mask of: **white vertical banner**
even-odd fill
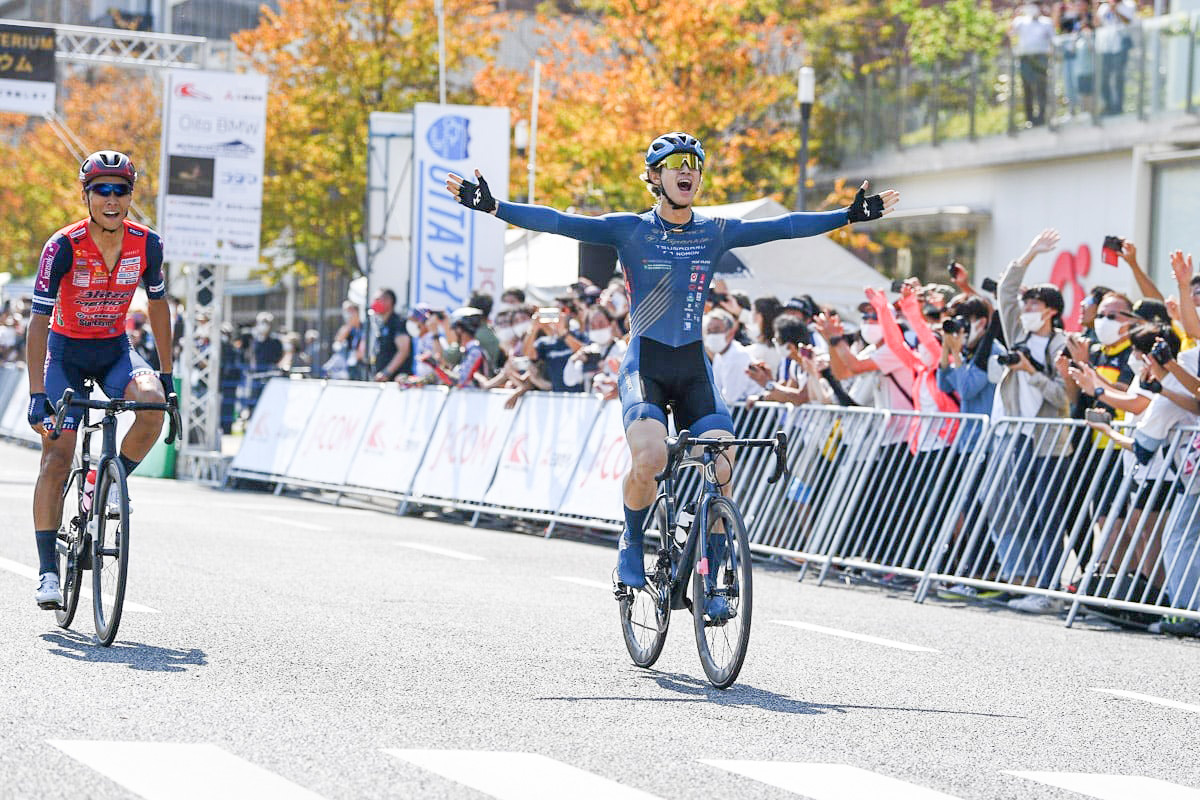
[[[443,498],[469,502],[482,502],[492,480],[516,412],[504,407],[510,396],[506,393],[456,389],[450,393],[439,417],[423,461],[413,486],[413,496]]]
[[[354,458],[346,480],[346,485],[402,494],[407,492],[429,445],[439,413],[446,399],[447,389],[432,387],[402,390],[394,382],[384,385],[374,410],[367,422],[363,440]]]
[[[599,410],[599,402],[596,397],[582,394],[555,394],[532,392],[522,398],[518,416],[505,443],[495,477],[483,501],[490,504],[552,512],[558,510]]]
[[[453,172],[473,180],[476,168],[483,174],[497,200],[508,198],[510,129],[508,108],[417,103],[414,110],[414,165],[410,303],[427,303],[436,308],[462,307],[473,290],[485,290],[497,296],[502,289],[505,223],[491,215],[466,209],[444,187],[447,173]]]
[[[165,82],[159,228],[163,236],[165,260],[222,264],[249,269],[259,265],[267,96],[267,78],[260,74],[178,70],[170,70]]]
[[[286,378],[272,378],[265,386],[247,426],[241,447],[230,465],[230,471],[282,476],[286,473],[324,388],[324,381],[293,381]]]
[[[344,484],[353,460],[357,452],[369,419],[380,395],[380,388],[377,383],[327,383],[314,408],[286,472],[287,478],[333,485]]]
[[[392,289],[403,302],[408,288],[412,241],[413,163],[413,113],[370,112],[368,127],[367,218],[366,264],[361,266],[368,276],[371,292],[380,288]]]
[[[620,521],[622,512],[621,485],[631,466],[629,450],[623,430],[621,403],[611,400],[605,403],[587,441],[579,466],[569,487],[561,509],[561,513],[597,519]]]

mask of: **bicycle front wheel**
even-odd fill
[[[96,524],[93,545],[93,600],[96,635],[101,645],[109,647],[115,638],[121,618],[127,575],[129,551],[129,508],[127,487],[124,471],[116,458],[107,461],[103,475],[97,484],[92,514]],[[111,491],[115,505],[108,503]]]
[[[619,607],[622,634],[628,651],[634,663],[641,668],[649,668],[656,662],[664,645],[669,624],[670,608],[670,569],[660,570],[656,567],[647,577],[646,585],[641,589],[626,588]],[[646,538],[650,539],[660,533],[660,548],[667,546],[669,533],[667,529],[667,512],[665,502],[656,503],[647,518]]]
[[[697,548],[692,587],[693,609],[697,646],[704,671],[713,687],[724,689],[734,682],[744,662],[749,642],[752,613],[752,574],[749,544],[743,521],[737,507],[726,497],[716,497],[709,502],[706,529],[706,553]]]
[[[55,610],[56,623],[63,628],[69,628],[76,613],[82,581],[82,569],[79,540],[82,536],[82,532],[79,528],[81,516],[77,516],[61,528],[56,539],[57,564],[63,598],[62,607]],[[77,510],[79,505],[80,484],[83,479],[79,463],[79,457],[76,453],[72,472],[63,489],[64,506],[73,500]]]

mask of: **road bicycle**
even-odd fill
[[[121,399],[109,400],[75,399],[73,389],[67,388],[55,408],[56,416],[51,438],[57,439],[68,409],[72,407],[85,409],[80,423],[81,445],[70,475],[63,488],[64,503],[74,488],[77,514],[60,527],[57,538],[57,557],[63,601],[55,613],[58,626],[68,628],[74,618],[82,586],[82,573],[88,569],[93,572],[92,593],[96,635],[100,645],[109,646],[115,639],[121,618],[128,571],[130,530],[127,476],[117,454],[117,414],[129,411],[163,411],[169,414],[170,426],[166,444],[173,444],[181,427],[175,394],[171,393],[165,403],[144,403]],[[101,453],[96,466],[96,479],[87,508],[85,501],[85,479],[91,468],[91,435],[97,431],[102,433]],[[105,415],[93,424],[89,418],[92,409],[103,411]],[[109,511],[110,488],[115,487],[116,511]],[[93,384],[85,382],[85,390],[90,392]]]
[[[659,538],[657,553],[646,562],[646,585],[637,590],[617,582],[613,591],[619,603],[622,634],[633,663],[647,669],[657,661],[665,642],[672,610],[689,609],[693,617],[698,651],[706,676],[712,685],[723,690],[734,682],[742,666],[749,642],[752,613],[752,575],[749,542],[742,517],[734,501],[721,494],[716,472],[719,458],[729,461],[725,451],[731,448],[770,448],[775,456],[775,472],[767,481],[773,484],[786,474],[787,434],[778,431],[773,439],[695,438],[686,430],[667,440],[667,466],[656,478],[660,489],[647,517],[647,534]],[[681,504],[681,472],[692,467],[701,470],[701,482],[696,498]],[[712,598],[721,598],[722,612],[712,618],[705,612]]]

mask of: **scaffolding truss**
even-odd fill
[[[56,30],[56,56],[57,60],[86,64],[100,64],[158,69],[200,69],[206,66],[208,54],[208,40],[204,37],[174,35],[105,28],[4,20],[5,25]]]

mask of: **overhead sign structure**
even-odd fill
[[[55,76],[55,56],[56,42],[54,29],[0,24],[0,111],[37,115],[54,112],[56,99]]]
[[[427,303],[435,308],[454,308],[464,305],[473,290],[484,290],[496,295],[502,290],[505,224],[492,215],[471,211],[460,205],[445,189],[446,176],[450,171],[473,179],[476,168],[484,175],[496,199],[508,198],[510,129],[508,108],[418,103],[414,110],[413,246],[411,252],[410,303]]]
[[[368,274],[369,294],[380,288],[392,289],[403,301],[409,283],[413,189],[413,113],[373,112],[369,116],[368,135],[367,216],[367,238],[362,266],[364,274]]]
[[[164,114],[159,218],[166,260],[219,264],[251,268],[258,266],[261,234],[262,191],[266,119],[267,79],[259,74],[173,70],[167,73]]]

